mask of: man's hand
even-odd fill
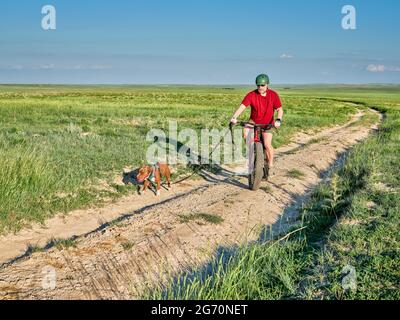
[[[233,115],[231,121],[229,122],[235,125],[236,125],[238,121],[237,120],[237,119],[243,112],[246,108],[246,106],[242,104],[240,106]]]
[[[282,123],[281,119],[277,119],[275,122],[275,126],[276,128],[280,128],[282,124]]]

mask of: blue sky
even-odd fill
[[[252,84],[256,75],[260,73],[268,73],[275,84],[292,83],[400,83],[400,2],[396,0],[351,0],[345,1],[301,0],[262,1],[226,0],[155,0],[151,1],[127,0],[102,1],[98,0],[13,0],[8,0],[0,2],[0,83],[62,83],[157,84],[161,83],[198,84]],[[57,30],[46,31],[41,28],[42,15],[41,10],[44,5],[55,5],[57,16]],[[357,30],[345,30],[341,27],[342,7],[347,4],[354,5],[357,15]]]

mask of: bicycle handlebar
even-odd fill
[[[249,125],[253,127],[254,129],[257,128],[261,128],[261,130],[269,130],[275,128],[277,128],[272,124],[266,124],[268,125],[262,124],[255,124],[251,122],[245,122],[241,121],[243,122],[238,122],[235,124],[231,122],[229,124],[229,128],[231,133],[232,143],[235,144],[234,142],[233,131],[233,126],[237,125],[244,126]]]
[[[255,128],[260,128],[268,130],[276,127],[272,124],[255,124],[251,122],[247,122],[241,121],[242,122],[238,122],[235,124],[231,122],[230,122],[229,126],[231,129],[234,125],[247,126],[247,125],[252,127]]]

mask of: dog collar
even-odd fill
[[[154,168],[153,168],[151,173],[150,174],[147,179],[151,181],[154,181],[154,177],[155,179],[154,174]]]

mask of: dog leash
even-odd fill
[[[227,128],[227,131],[221,138],[219,142],[208,155],[208,159],[210,159],[211,156],[217,148],[219,146],[220,146],[223,140],[227,134],[228,133],[230,132],[231,134],[232,142],[234,145],[233,131],[231,123],[228,130]],[[177,181],[172,182],[171,184],[177,184],[182,182],[190,178],[199,172],[204,166],[205,165],[200,162],[198,168],[197,168],[189,175]],[[277,133],[280,131],[276,131]]]
[[[200,157],[200,162],[198,167],[189,175],[177,181],[172,182],[171,184],[177,184],[182,182],[190,178],[199,172],[204,166],[205,165],[201,163],[201,159]],[[227,131],[220,139],[220,140],[218,143],[209,154],[208,157],[209,160],[210,158],[217,148],[219,146],[220,146],[223,140],[229,131]]]

